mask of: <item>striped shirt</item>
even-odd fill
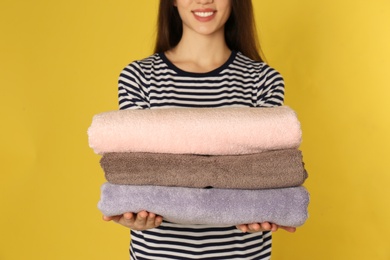
[[[219,107],[233,106],[238,107],[269,107],[282,105],[284,98],[284,80],[278,72],[263,62],[253,61],[239,52],[233,51],[227,61],[217,69],[206,73],[194,73],[181,70],[169,61],[163,53],[157,53],[142,60],[133,62],[124,68],[119,78],[119,109],[138,109]],[[245,260],[270,259],[272,238],[271,232],[243,233],[235,227],[229,226],[185,225],[164,221],[159,227],[143,231],[131,230],[130,258],[136,260],[187,259],[220,260],[228,259]]]

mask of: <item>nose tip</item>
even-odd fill
[[[212,0],[197,0],[197,3],[200,4],[209,4],[215,2]]]

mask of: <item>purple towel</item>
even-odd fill
[[[279,225],[296,227],[304,224],[308,216],[307,209],[309,201],[309,195],[307,191],[303,186],[290,188],[258,190],[214,189],[205,189],[174,187],[154,186],[143,186],[121,185],[106,183],[102,186],[101,200],[98,202],[98,207],[104,215],[110,216],[123,214],[125,212],[137,212],[144,210],[155,213],[162,216],[165,220],[176,223],[189,224],[230,225],[244,224],[262,222],[271,222]]]

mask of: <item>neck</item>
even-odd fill
[[[231,53],[225,41],[223,32],[218,34],[209,35],[189,34],[183,32],[182,38],[177,46],[167,52],[166,55],[175,65],[185,70],[196,71],[200,72],[204,71],[208,71],[223,64],[227,60]]]

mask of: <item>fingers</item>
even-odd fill
[[[114,218],[113,217],[105,216],[103,215],[102,219],[105,221],[110,221]]]
[[[248,232],[252,233],[254,232],[269,231],[276,232],[279,228],[292,233],[296,231],[296,228],[294,227],[279,226],[279,225],[272,223],[266,222],[262,222],[264,223],[257,223],[247,224],[237,225],[236,228],[245,233]]]
[[[236,228],[240,230],[241,232],[246,233],[248,231],[248,227],[247,226],[249,225],[242,224],[241,225],[237,225]]]
[[[279,228],[279,226],[275,224],[272,224],[271,230],[272,232],[276,232]]]
[[[268,222],[264,222],[260,224],[261,228],[265,231],[270,231],[272,227],[272,226],[273,225]]]
[[[144,230],[154,228],[160,225],[162,221],[162,217],[157,215],[153,213],[149,213],[145,211],[142,211],[138,213],[135,220],[134,225],[130,226],[131,229],[138,230]]]
[[[271,224],[267,222],[263,222],[265,223],[259,223],[245,224],[237,225],[236,227],[241,231],[245,233],[248,232],[252,233],[255,232],[266,231],[271,230]]]
[[[293,227],[280,226],[278,227],[288,232],[293,233],[297,230],[295,229],[297,228]]]
[[[136,218],[136,214],[130,213],[132,212],[127,212],[122,215],[118,221],[114,221],[126,227],[130,227],[130,226],[134,225],[135,219]]]
[[[149,222],[151,226],[157,227],[161,225],[162,219],[162,217],[161,216],[157,216],[155,215],[156,214],[150,213],[154,215],[152,215],[149,216],[150,220]]]
[[[132,229],[136,229],[139,230],[144,229],[144,228],[146,225],[148,214],[146,211],[140,211],[136,216],[136,218],[134,222],[134,227],[133,225]]]
[[[103,216],[103,220],[106,221],[111,221],[118,222],[121,217],[122,216]]]
[[[268,231],[276,232],[278,230],[279,226],[273,223],[265,222],[266,223],[261,223],[261,225],[263,229],[263,230]]]
[[[267,230],[263,227],[265,226],[263,224],[265,223],[252,223],[254,224],[249,224],[248,227],[248,232],[257,232]]]
[[[149,213],[145,211],[140,212],[136,214],[132,213],[124,213],[123,215],[113,216],[103,216],[103,220],[107,221],[111,221],[111,220],[124,226],[134,230],[144,230],[154,228],[158,226],[162,223],[163,218],[153,213]]]

